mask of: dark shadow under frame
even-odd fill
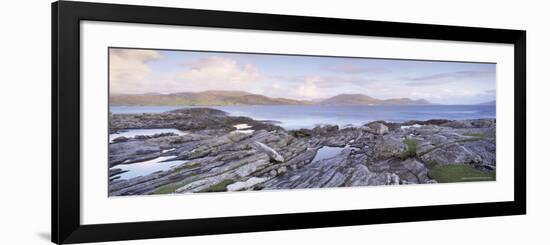
[[[51,223],[52,243],[74,243],[217,234],[358,225],[495,216],[526,214],[526,35],[526,31],[390,22],[264,14],[154,7],[62,1],[52,4],[52,172],[52,218]],[[80,54],[80,20],[190,26],[333,34],[462,41],[514,44],[514,77],[515,121],[514,138],[514,201],[500,202],[357,210],[284,214],[141,222],[88,225],[80,225]]]

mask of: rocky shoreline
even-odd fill
[[[413,184],[447,182],[494,180],[496,168],[495,119],[407,121],[402,123],[372,122],[362,126],[341,128],[334,125],[318,126],[312,129],[286,130],[271,122],[259,121],[246,117],[233,117],[220,110],[205,108],[192,108],[152,114],[110,114],[110,133],[128,129],[180,129],[184,134],[162,133],[153,135],[115,138],[109,145],[109,196],[256,190]],[[119,166],[170,156],[169,161],[180,160],[181,164],[168,169],[129,179],[121,179],[119,175],[125,172]]]

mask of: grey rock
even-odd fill
[[[435,125],[439,126],[444,124],[447,123],[452,122],[451,120],[443,119],[432,119],[424,121],[416,120],[410,120],[402,123],[401,125],[405,126],[410,125],[416,125],[414,124],[423,125]]]
[[[336,156],[332,158],[322,160],[311,163],[301,168],[278,177],[262,184],[264,189],[283,189],[306,188],[335,187],[344,184],[345,179],[341,178],[341,171],[345,171],[346,160],[351,152],[348,148]]]
[[[180,109],[162,113],[125,114],[113,114],[110,121],[110,129],[114,130],[132,128],[176,128],[184,131],[211,130],[220,130],[226,133],[234,130],[233,125],[240,124],[248,124],[254,129],[266,128],[271,130],[276,129],[280,129],[280,127],[273,125],[269,122],[261,121],[257,121],[247,117],[238,117],[228,116],[224,111],[207,108],[188,108],[186,109]]]
[[[274,150],[270,147],[264,144],[257,141],[256,140],[253,144],[258,150],[267,154],[270,158],[271,159],[278,162],[284,162],[284,158],[278,152]]]
[[[477,165],[482,164],[486,161],[490,161],[495,158],[489,154],[486,149],[472,149],[476,146],[470,144],[466,145],[458,143],[453,143],[436,149],[429,152],[421,156],[421,159],[426,162],[435,163],[443,165],[448,164],[472,164]],[[481,154],[487,154],[486,159]],[[483,145],[474,144],[482,147]]]
[[[297,130],[293,130],[289,132],[293,135],[293,136],[298,138],[309,137],[313,135],[313,131],[310,129],[301,129]]]
[[[120,136],[120,137],[115,138],[111,141],[114,143],[125,142],[129,140],[128,138],[124,136]]]
[[[421,184],[430,181],[430,179],[428,176],[428,170],[423,163],[419,162],[418,160],[413,158],[409,158],[408,160],[402,161],[397,165],[392,166],[392,171],[399,176],[402,181],[406,181],[409,183],[415,183]]]
[[[322,136],[326,135],[330,135],[334,134],[338,132],[339,128],[337,125],[318,125],[312,129],[312,134],[315,135]]]
[[[154,114],[112,114],[110,133],[127,128],[175,128],[186,131],[184,135],[163,134],[116,140],[109,145],[109,165],[130,164],[162,156],[176,156],[175,160],[187,160],[174,168],[130,179],[120,179],[121,170],[115,167],[109,170],[109,196],[154,194],[168,185],[179,193],[188,193],[208,191],[215,186],[217,190],[241,191],[246,190],[312,188],[437,183],[428,176],[427,164],[468,164],[484,172],[492,172],[496,170],[495,139],[496,120],[483,119],[452,121],[444,120],[412,121],[401,123],[374,122],[361,127],[349,126],[343,128],[333,125],[324,125],[313,128],[287,131],[269,122],[256,121],[246,117],[234,117],[220,111],[206,108],[194,108]],[[313,162],[318,150],[323,146],[342,147],[340,153],[328,158]],[[417,155],[406,159],[400,159],[407,146],[402,142],[406,137],[417,141]],[[244,133],[236,131],[234,125],[244,123],[250,125],[252,131]],[[422,125],[413,127],[401,127],[415,124]]]
[[[411,158],[404,160],[398,158],[394,158],[368,164],[370,170],[374,172],[380,173],[385,172],[391,173],[397,175],[402,184],[421,184],[426,183],[431,180],[428,175],[428,170],[426,166],[421,162],[415,158]]]
[[[391,158],[400,157],[402,153],[407,149],[402,139],[397,138],[393,136],[388,135],[383,137],[380,141],[377,142],[373,149],[374,153],[374,159],[386,159]]]
[[[128,170],[124,170],[117,168],[112,168],[110,169],[109,170],[109,177],[112,177],[123,173],[128,172]]]
[[[287,167],[285,166],[283,166],[281,167],[277,170],[278,175],[279,174],[283,174],[287,172]]]
[[[469,120],[461,120],[451,121],[447,123],[442,124],[442,126],[450,127],[455,128],[482,128],[495,127],[496,123],[496,119],[473,119]]]
[[[378,122],[368,123],[367,131],[371,133],[381,135],[386,134],[389,132],[389,128],[385,125],[381,123]]]

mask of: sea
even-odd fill
[[[227,112],[232,116],[244,116],[259,120],[274,121],[280,126],[286,129],[312,128],[318,125],[330,124],[337,125],[341,127],[363,125],[372,121],[382,120],[390,122],[402,122],[412,120],[447,119],[452,120],[486,118],[496,118],[496,107],[493,105],[410,105],[406,106],[392,105],[345,106],[325,106],[303,105],[246,105],[244,106],[111,106],[109,111],[115,114],[142,113],[160,113],[183,108],[192,108],[205,107],[217,109]]]

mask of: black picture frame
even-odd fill
[[[516,30],[374,21],[249,13],[109,4],[61,1],[52,4],[52,139],[52,173],[52,219],[51,224],[52,242],[60,244],[201,235],[344,226],[434,220],[526,214],[526,31]],[[514,142],[514,201],[502,202],[445,205],[302,213],[232,217],[84,225],[80,223],[80,44],[80,22],[85,20],[115,22],[191,26],[313,33],[461,41],[472,42],[514,44],[514,81],[515,117]]]

